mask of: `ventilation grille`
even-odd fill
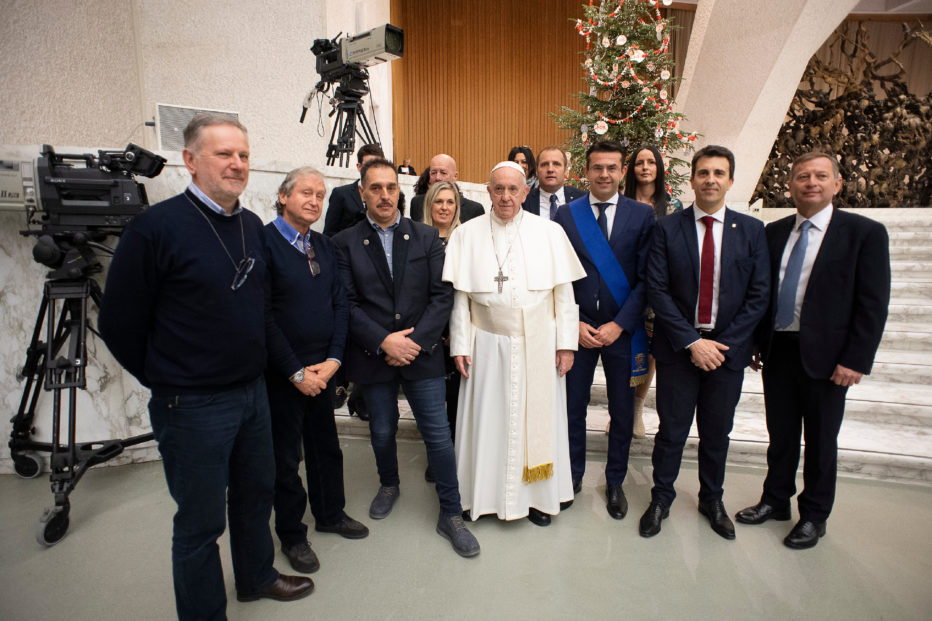
[[[184,147],[183,130],[195,115],[202,113],[216,114],[228,117],[234,120],[238,120],[238,114],[234,112],[202,109],[162,104],[157,104],[158,133],[159,137],[159,149],[165,151],[182,151]]]

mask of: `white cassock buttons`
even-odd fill
[[[370,240],[366,239],[362,241],[364,245],[369,245],[369,241]]]
[[[409,240],[409,236],[408,234],[404,234],[403,238],[405,239],[403,240]]]

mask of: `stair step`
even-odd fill
[[[926,303],[919,301],[914,301],[918,303],[908,303],[902,300],[896,300],[890,304],[888,318],[890,321],[903,322],[922,322],[927,323],[932,322],[932,302]]]
[[[889,425],[856,421],[845,418],[839,436],[838,466],[840,472],[878,479],[928,483],[932,485],[932,443],[928,430],[915,431]],[[738,411],[736,415],[734,429],[732,433],[728,459],[729,465],[766,467],[766,452],[769,440],[763,416]],[[603,432],[609,416],[606,409],[590,407],[587,422],[587,453],[602,457],[607,450],[607,435]],[[645,410],[646,438],[632,440],[631,456],[650,457],[653,447],[653,437],[657,430],[658,420],[654,410]],[[370,434],[367,423],[348,415],[345,407],[337,411],[337,428],[341,436],[366,437]],[[399,407],[402,413],[397,436],[401,439],[421,439],[406,403],[400,402]],[[697,459],[698,435],[694,424],[690,432],[683,455],[684,460],[694,463]]]

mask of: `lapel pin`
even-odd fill
[[[404,234],[403,239],[405,240],[409,240],[409,236],[408,234]]]
[[[369,244],[369,240],[368,239],[364,239],[363,242],[364,245],[368,245]]]

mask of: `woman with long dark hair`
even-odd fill
[[[627,197],[652,206],[657,220],[667,215],[682,210],[682,203],[667,192],[665,177],[665,166],[659,150],[655,146],[644,145],[635,149],[629,159],[626,170],[623,194]],[[637,438],[644,438],[646,434],[643,418],[643,406],[655,372],[655,364],[653,356],[649,356],[648,379],[637,386],[635,394],[633,435]],[[646,324],[648,336],[652,337],[653,311],[648,307]]]
[[[538,180],[536,176],[536,165],[533,153],[529,146],[515,146],[510,151],[507,159],[518,164],[524,169],[527,185],[532,189],[538,187]]]

